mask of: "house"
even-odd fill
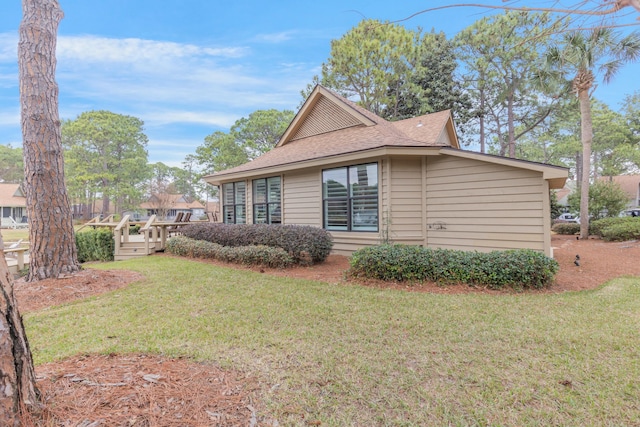
[[[561,207],[563,212],[569,212],[569,197],[576,189],[576,181],[567,180],[563,188],[555,190],[555,193],[557,202]]]
[[[162,219],[173,219],[180,213],[190,213],[192,219],[197,219],[205,215],[205,207],[201,202],[183,194],[176,194],[158,193],[152,195],[147,202],[142,203],[140,206],[141,209],[146,211],[147,216],[156,215]]]
[[[611,181],[617,183],[620,187],[628,196],[628,201],[627,208],[635,208],[640,206],[640,175],[620,175],[618,176],[606,176],[598,178],[604,181]]]
[[[387,241],[438,248],[486,251],[519,248],[529,248],[551,255],[549,190],[563,188],[568,175],[566,168],[487,155],[461,150],[450,110],[390,123],[322,86],[316,86],[274,149],[248,163],[206,176],[207,182],[220,188],[222,220],[227,223],[275,223],[317,226],[329,230],[334,238],[334,253],[349,254],[361,247]]]
[[[27,223],[26,204],[26,199],[25,194],[20,184],[0,183],[0,200],[1,224],[3,228],[14,228]]]

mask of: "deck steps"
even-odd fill
[[[148,251],[145,251],[145,242],[122,242],[120,247],[118,251],[118,254],[114,255],[114,260],[118,261],[141,257],[149,255],[155,253],[156,249],[155,245],[151,245]]]

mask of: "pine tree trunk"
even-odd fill
[[[514,107],[513,96],[511,93],[508,98],[507,108],[508,114],[508,154],[509,158],[516,158],[515,143],[515,128]]]
[[[44,279],[77,272],[79,268],[76,250],[72,216],[65,184],[58,104],[58,87],[55,81],[57,27],[63,15],[57,0],[23,0],[23,18],[19,32],[18,60],[19,70],[26,200],[29,221],[30,259],[28,281]]]
[[[578,95],[581,117],[582,164],[582,173],[580,189],[581,194],[580,205],[580,239],[588,239],[589,233],[589,197],[590,177],[591,161],[592,125],[591,110],[589,94],[589,90],[579,90]]]
[[[19,426],[19,416],[21,408],[32,409],[38,404],[39,394],[36,386],[35,375],[32,358],[21,317],[18,311],[13,289],[13,280],[8,268],[3,252],[0,256],[0,426]],[[0,236],[0,248],[5,247]]]

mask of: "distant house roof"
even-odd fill
[[[198,200],[192,199],[182,194],[153,194],[148,201],[141,204],[139,208],[146,209],[156,209],[160,207],[167,207],[171,209],[185,210],[200,209],[204,209],[204,205],[200,202]]]
[[[20,184],[0,183],[0,206],[9,207],[26,207],[26,200],[24,192],[23,192]]]
[[[640,197],[640,175],[619,175],[617,176],[608,176],[600,177],[599,180],[604,181],[612,181],[618,184],[623,191],[628,194],[630,200],[633,199],[635,205]]]
[[[568,197],[574,190],[574,184],[568,181],[567,182],[564,187],[561,188],[556,191],[556,196],[557,200],[560,205],[567,205],[568,203]]]

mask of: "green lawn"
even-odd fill
[[[4,242],[10,242],[17,241],[21,239],[28,242],[29,236],[29,230],[26,228],[22,228],[20,229],[1,229],[2,238]]]
[[[281,425],[304,425],[304,419],[322,420],[322,426],[449,426],[585,426],[637,426],[640,419],[640,278],[618,279],[595,291],[549,295],[447,295],[425,294],[281,278],[167,257],[147,257],[141,260],[93,265],[97,268],[138,270],[148,278],[110,294],[24,316],[36,364],[87,352],[145,352],[176,356],[181,355],[246,372],[262,382],[260,412],[278,420]]]

